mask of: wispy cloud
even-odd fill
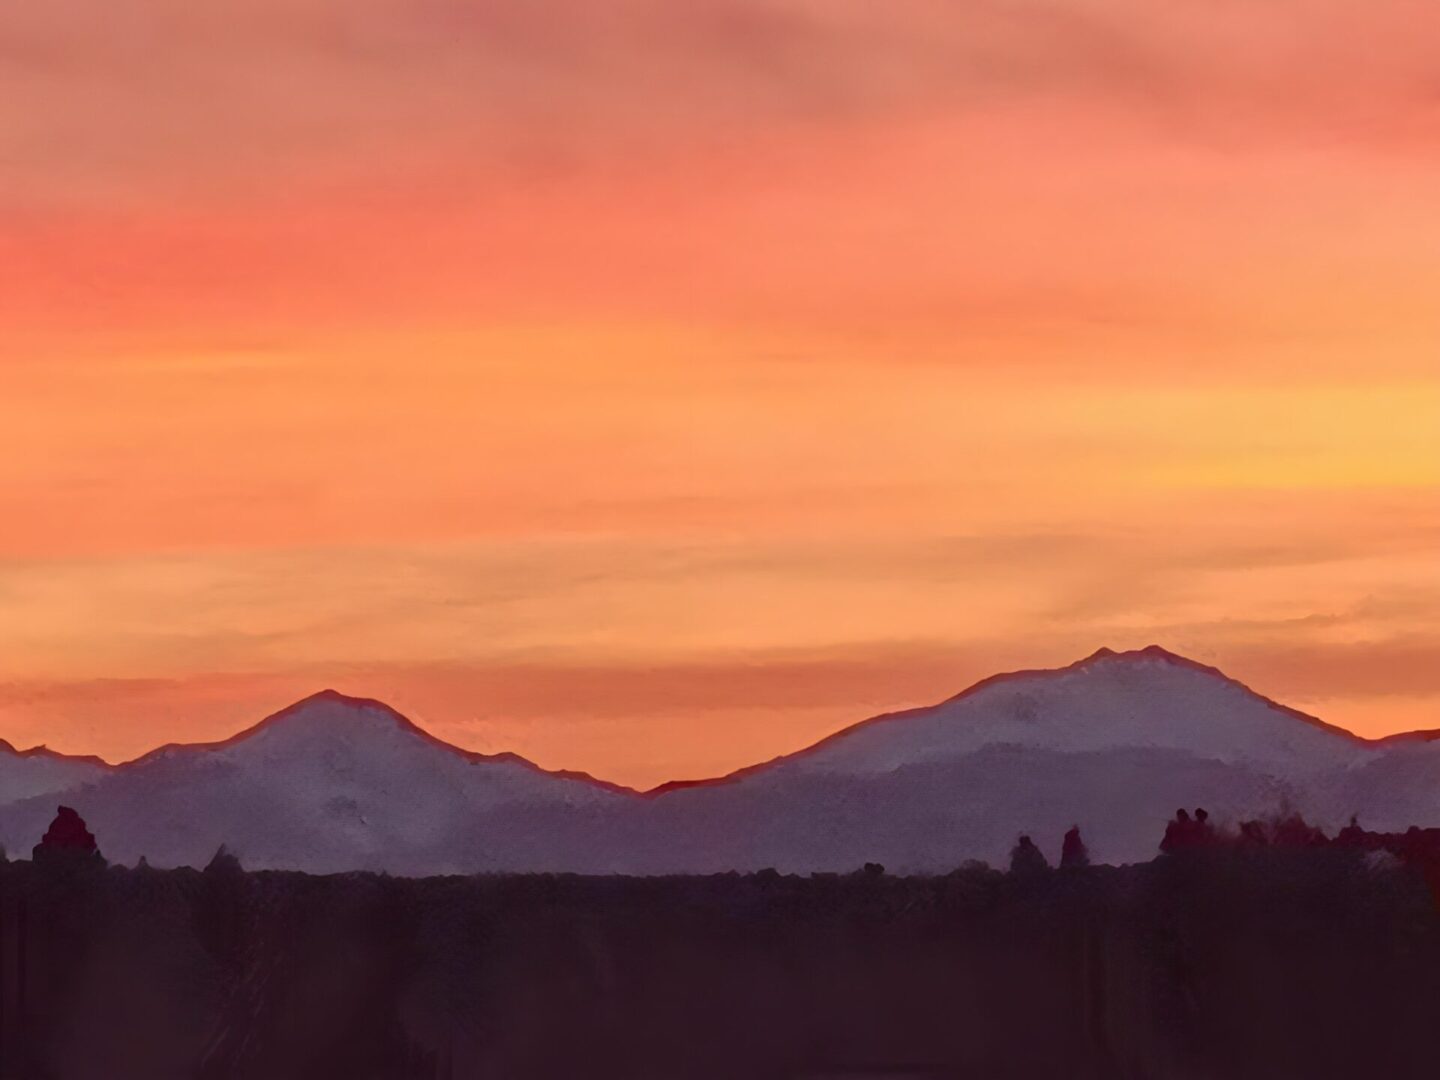
[[[9,6],[0,15],[0,120],[12,196],[106,195],[136,184],[182,194],[211,186],[268,187],[306,172],[387,171],[398,158],[410,166],[445,160],[515,168],[535,179],[614,157],[748,137],[758,126],[850,124],[873,118],[1009,107],[1041,99],[1120,110],[1163,130],[1222,140],[1248,133],[1418,140],[1435,105],[1426,44],[1437,27],[1433,6],[1408,0],[1270,4],[1142,3],[1137,0],[1050,0],[1021,4],[901,0],[880,6],[849,0],[697,0],[682,7],[659,0],[503,2],[266,0],[202,5],[150,0],[113,10],[63,1]]]
[[[1254,674],[1262,689],[1330,696],[1342,724],[1413,725],[1432,684],[1440,431],[1434,361],[1440,276],[1434,56],[1440,9],[1426,0],[976,0],[353,0],[141,0],[117,6],[53,0],[0,7],[0,680],[46,689],[44,707],[12,696],[0,722],[103,750],[103,695],[116,693],[115,747],[249,719],[339,672],[477,737],[514,737],[552,763],[606,769],[622,749],[740,764],[855,717],[845,701],[914,705],[993,671],[1158,641]],[[479,717],[486,698],[514,715]]]

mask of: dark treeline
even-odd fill
[[[1440,922],[1426,875],[1440,830],[1381,835],[1351,827],[1332,839],[1294,819],[1226,832],[1189,812],[1166,831],[1166,853],[1147,865],[1089,866],[1078,829],[1063,839],[1061,866],[1051,869],[1034,843],[1020,842],[1010,874],[972,863],[941,877],[896,877],[873,863],[850,875],[606,878],[557,875],[414,879],[247,871],[223,851],[206,870],[106,867],[82,821],[61,816],[32,861],[0,864],[0,1078],[7,1080],[210,1080],[434,1080],[551,1077],[695,1078],[806,1077],[1127,1078],[1434,1077],[1440,1014]]]

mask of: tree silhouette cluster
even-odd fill
[[[1012,874],[1025,875],[1039,873],[1051,868],[1048,860],[1029,835],[1021,835],[1010,855],[1010,870]],[[1061,847],[1060,869],[1065,870],[1084,868],[1091,865],[1088,850],[1081,836],[1079,826],[1074,826],[1064,834]]]
[[[1279,849],[1332,848],[1387,852],[1406,862],[1417,863],[1440,860],[1440,829],[1413,826],[1401,833],[1371,832],[1360,827],[1355,817],[1332,838],[1320,827],[1293,813],[1269,819],[1242,820],[1233,828],[1214,826],[1204,808],[1197,808],[1192,815],[1182,808],[1166,826],[1159,848],[1164,855],[1200,849],[1240,850],[1270,848]]]
[[[248,871],[223,847],[204,869],[106,866],[79,815],[60,814],[31,861],[0,863],[0,1080],[103,1076],[108,1080],[426,1080],[671,1077],[1003,1076],[1018,1080],[1225,1076],[1227,1080],[1433,1078],[1433,1032],[1440,1027],[1440,921],[1419,868],[1440,864],[1440,829],[1375,834],[1353,823],[1333,838],[1296,817],[1226,826],[1191,810],[1167,827],[1171,850],[1145,865],[1092,867],[1078,826],[1063,834],[1056,871],[1030,836],[1019,838],[1010,875],[973,862],[945,875],[905,877],[872,863],[847,874],[737,874],[636,878],[552,874],[419,878]]]

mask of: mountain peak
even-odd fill
[[[1206,760],[1292,765],[1302,759],[1328,764],[1364,739],[1265,697],[1219,670],[1154,644],[1122,652],[1104,646],[1084,659],[1060,668],[1008,672],[991,676],[939,704],[880,715],[845,728],[808,747],[715,780],[664,785],[657,793],[695,785],[737,780],[783,767],[869,774],[913,764],[949,759],[992,746],[1026,747],[1052,752],[1095,752],[1124,746],[1185,752]]]
[[[1106,661],[1135,662],[1145,660],[1156,660],[1181,666],[1198,669],[1219,674],[1218,670],[1165,648],[1157,644],[1151,644],[1138,649],[1119,651],[1103,646],[1081,661],[1075,666],[1084,666],[1094,663]]]
[[[109,768],[108,763],[94,755],[69,754],[54,750],[43,744],[36,745],[26,749],[21,749],[5,739],[0,738],[0,754],[19,759],[41,759],[58,763],[73,764],[103,768]]]
[[[156,865],[204,865],[220,843],[238,844],[254,865],[325,873],[364,868],[404,873],[468,873],[485,870],[669,873],[780,866],[799,870],[844,868],[872,858],[929,872],[962,857],[1002,858],[1019,830],[1056,836],[1081,819],[1099,860],[1148,858],[1156,840],[1152,827],[1174,804],[1203,805],[1231,819],[1268,813],[1279,804],[1316,807],[1337,824],[1356,811],[1390,822],[1433,819],[1439,757],[1416,736],[1379,743],[1359,738],[1263,697],[1220,671],[1155,645],[1124,651],[1106,647],[1064,667],[997,674],[938,704],[865,720],[804,749],[717,780],[662,785],[649,809],[634,805],[637,793],[581,775],[547,771],[513,754],[484,755],[449,744],[382,702],[329,688],[310,695],[224,742],[165,747],[129,765],[95,771],[33,751],[36,761],[0,751],[0,840],[15,848],[41,834],[60,793],[101,830],[108,854],[130,863],[144,851]]]
[[[537,776],[576,782],[614,794],[635,795],[633,789],[575,770],[545,768],[514,752],[485,753],[461,748],[430,732],[388,704],[375,698],[352,696],[328,687],[304,698],[223,740],[200,743],[169,743],[125,764],[127,768],[181,755],[241,749],[257,742],[271,747],[284,746],[287,753],[297,757],[318,752],[317,747],[332,755],[339,747],[346,753],[368,747],[370,753],[383,757],[402,748],[422,747],[474,764],[515,766]]]
[[[395,709],[382,701],[348,695],[332,689],[327,689],[303,698],[225,741],[233,743],[269,730],[313,726],[349,728],[358,721],[379,728],[393,728],[427,738],[434,738]]]
[[[399,713],[390,706],[376,699],[348,695],[332,688],[326,688],[301,699],[269,719],[296,714],[319,706],[334,705],[362,711],[381,711],[400,717]]]
[[[465,753],[425,731],[390,706],[378,700],[347,695],[333,689],[325,689],[301,699],[245,729],[223,739],[207,742],[166,744],[125,764],[139,765],[181,754],[232,749],[246,744],[260,736],[267,739],[298,737],[310,732],[310,737],[323,734],[331,737],[350,738],[361,728],[378,732],[402,732],[442,746],[458,754]]]

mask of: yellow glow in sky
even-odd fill
[[[0,651],[0,737],[125,758],[168,740],[220,737],[323,685],[387,699],[451,740],[639,784],[717,772],[787,751],[874,711],[937,700],[990,673],[1155,642],[1221,666],[1268,694],[1366,734],[1437,725],[1440,716],[1440,175],[1425,28],[1440,31],[1434,6],[1412,3],[1271,5],[1062,0],[1017,9],[902,1],[699,0],[679,19],[671,3],[467,5],[288,0],[196,6],[145,0],[116,28],[65,2],[0,11],[0,111]]]

